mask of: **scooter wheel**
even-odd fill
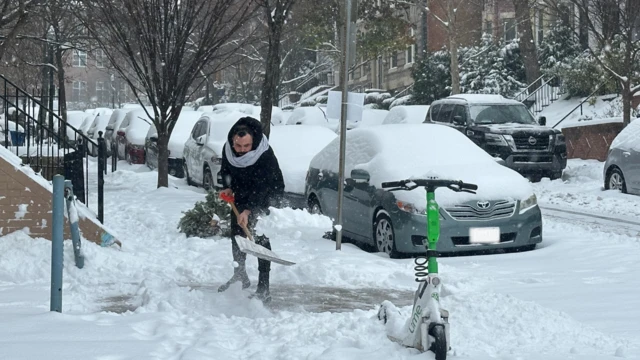
[[[431,350],[435,355],[435,360],[446,360],[448,348],[447,347],[446,335],[444,325],[440,324],[435,324],[437,325],[432,326],[429,332],[429,334],[435,339],[431,346],[429,350]]]

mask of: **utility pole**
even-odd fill
[[[346,0],[344,12],[345,15],[342,36],[342,68],[340,71],[340,81],[342,92],[340,124],[340,145],[339,168],[338,201],[337,217],[334,227],[336,234],[336,250],[341,250],[342,234],[342,220],[344,191],[345,173],[345,157],[346,145],[348,89],[348,73],[351,61],[355,58],[352,54],[355,50],[355,38],[352,34],[352,25],[355,30],[355,20],[357,16],[357,0]]]

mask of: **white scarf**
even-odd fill
[[[267,138],[263,135],[261,142],[255,150],[252,150],[241,156],[236,156],[232,150],[229,142],[225,142],[224,148],[225,154],[229,162],[232,166],[240,168],[244,168],[252,165],[256,163],[260,156],[269,149],[269,144]]]

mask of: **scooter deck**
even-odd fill
[[[240,250],[245,253],[255,256],[259,258],[287,266],[294,265],[295,263],[281,258],[277,254],[270,250],[252,241],[240,236],[233,236]]]

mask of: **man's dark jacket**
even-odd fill
[[[231,165],[223,149],[222,154],[222,162],[220,172],[223,188],[231,188],[234,193],[235,203],[239,212],[249,209],[253,213],[266,211],[269,206],[279,206],[284,196],[284,183],[282,174],[279,164],[271,146],[266,150],[253,165],[242,168]],[[228,143],[233,153],[237,154],[233,148],[233,137],[238,127],[243,126],[247,127],[253,138],[252,150],[255,150],[263,139],[262,126],[258,120],[250,117],[245,117],[238,120],[229,131],[228,138]]]

